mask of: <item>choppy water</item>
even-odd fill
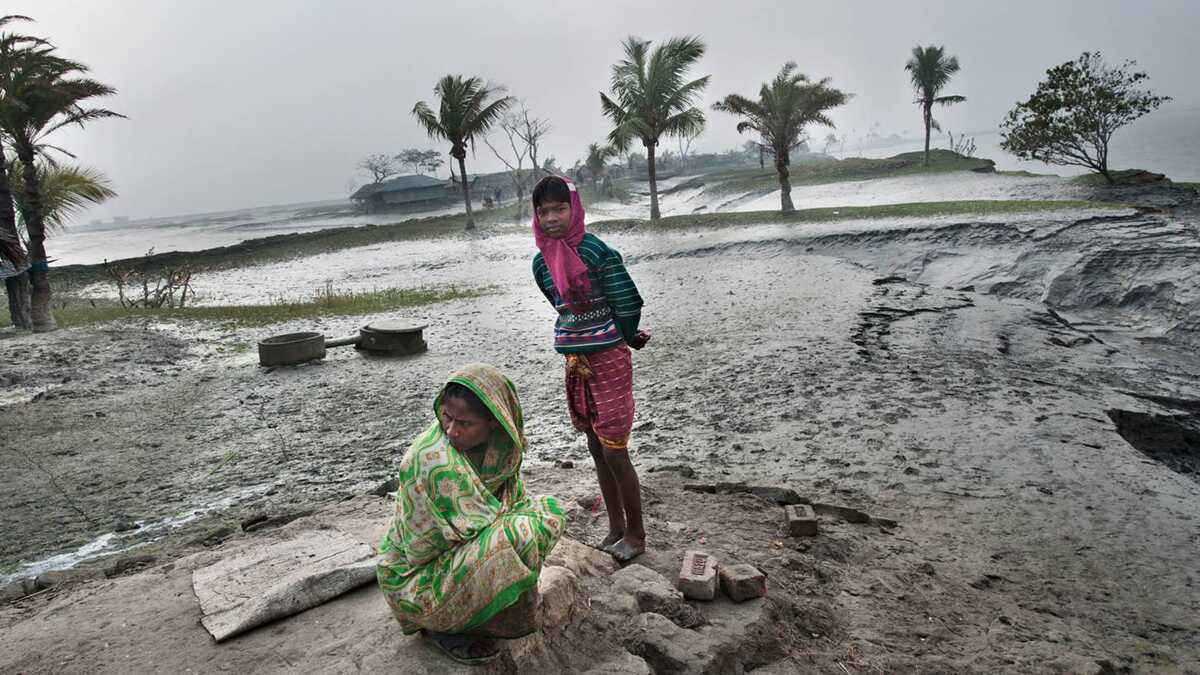
[[[1200,181],[1200,109],[1172,110],[1163,109],[1115,132],[1110,145],[1110,166],[1114,169],[1137,168],[1164,174],[1174,181]],[[1086,169],[1073,166],[1057,166],[1019,160],[1001,149],[999,131],[965,135],[974,139],[977,147],[976,156],[994,159],[999,170],[1019,170],[1068,176],[1086,173]],[[879,158],[923,149],[923,140],[909,143],[875,148],[863,148],[846,144],[842,154]],[[943,135],[934,137],[931,141],[932,148],[949,148],[948,138]]]

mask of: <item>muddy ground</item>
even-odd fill
[[[1200,390],[1187,320],[1196,295],[1165,263],[1195,265],[1196,220],[1187,206],[1154,213],[1131,211],[1116,222],[1080,213],[988,222],[839,224],[840,232],[761,230],[604,235],[624,251],[647,303],[644,320],[656,337],[635,359],[638,414],[632,451],[644,478],[652,551],[644,562],[669,574],[683,548],[705,545],[769,571],[773,593],[828,608],[829,626],[814,648],[847,654],[845,668],[929,672],[921,664],[940,663],[949,672],[1039,671],[1058,658],[1140,672],[1200,672],[1200,574],[1200,486],[1195,471]],[[8,582],[75,562],[116,575],[238,538],[377,487],[389,477],[408,439],[429,421],[431,396],[448,372],[467,361],[492,361],[514,378],[525,404],[533,481],[569,501],[594,495],[585,449],[563,414],[560,361],[549,349],[550,309],[528,281],[529,243],[512,235],[492,240],[470,236],[438,250],[402,245],[347,252],[347,284],[474,280],[494,286],[492,295],[414,309],[404,315],[427,323],[428,354],[388,360],[337,348],[322,362],[292,368],[260,369],[250,345],[264,334],[311,327],[285,324],[267,331],[138,322],[0,340],[1,440],[0,567]],[[899,521],[894,529],[828,520],[824,535],[811,543],[782,538],[779,508],[753,496],[692,493],[683,484],[722,481],[789,487],[808,499],[852,506]],[[271,292],[271,284],[322,283],[313,260],[228,273],[207,283],[234,296]],[[45,613],[78,594],[67,587],[12,603],[0,615],[6,635],[24,634],[33,621],[49,636],[75,632]],[[580,539],[596,536],[602,517],[582,513],[570,526]],[[324,321],[326,335],[343,335],[376,316]],[[1168,239],[1135,241],[1147,255],[1129,263],[1129,233],[1165,234]],[[1087,286],[1096,277],[1105,260],[1111,283]],[[32,671],[56,669],[37,659],[19,662]],[[1049,297],[1070,306],[1053,312],[1040,301]]]

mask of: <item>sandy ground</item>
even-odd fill
[[[1141,276],[1153,280],[1161,269],[1117,267],[1127,282],[1120,293],[1085,286],[1111,304],[1091,303],[1088,324],[1072,325],[1040,304],[1073,278],[1072,266],[1117,259],[1097,242],[1117,225],[1078,213],[1008,222],[836,224],[837,230],[604,235],[625,252],[647,303],[644,321],[656,337],[635,359],[638,412],[633,452],[646,480],[653,552],[646,563],[671,574],[680,550],[701,543],[770,570],[773,587],[786,598],[819,600],[836,619],[822,646],[861,654],[862,673],[880,664],[914,672],[935,661],[951,672],[1030,672],[1064,656],[1140,671],[1200,672],[1200,602],[1195,561],[1200,553],[1200,484],[1186,462],[1196,443],[1197,365],[1185,343],[1165,339],[1182,321],[1098,322],[1134,310],[1119,305]],[[0,340],[1,429],[23,429],[37,443],[0,442],[3,532],[0,560],[7,581],[88,558],[82,569],[160,564],[241,534],[263,515],[282,521],[371,489],[389,476],[407,440],[429,420],[431,394],[449,371],[466,361],[485,360],[502,367],[518,385],[527,412],[531,474],[543,488],[573,500],[594,490],[584,447],[563,414],[560,363],[549,348],[550,309],[528,281],[529,243],[515,237],[473,236],[437,250],[401,243],[214,277],[209,288],[249,299],[278,283],[297,284],[378,270],[380,287],[415,278],[438,284],[470,279],[495,287],[489,296],[420,308],[405,315],[427,323],[428,354],[404,359],[372,358],[342,347],[320,363],[265,371],[247,346],[266,332],[138,323]],[[74,636],[87,616],[89,585],[23,599],[0,612],[0,667],[32,673],[60,669],[28,647]],[[687,493],[683,483],[733,481],[787,486],[814,500],[850,505],[900,521],[894,530],[834,522],[816,543],[780,545],[779,512],[749,497]],[[1125,228],[1145,232],[1147,219],[1168,236],[1159,254],[1196,247],[1193,213],[1126,214]],[[923,245],[929,258],[962,259],[944,279],[909,264]],[[79,638],[63,670],[83,673],[102,643]],[[1171,304],[1149,303],[1137,316],[1186,311],[1193,288],[1176,285]],[[323,321],[326,335],[348,334],[373,316]],[[595,535],[600,518],[586,515],[571,524],[580,539]],[[151,637],[146,629],[127,639],[131,649]],[[270,333],[311,327],[283,324]]]

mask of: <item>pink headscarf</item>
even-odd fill
[[[563,237],[557,239],[546,236],[542,231],[536,206],[533,210],[532,227],[536,245],[542,254],[559,295],[573,308],[588,306],[590,297],[590,284],[587,268],[576,251],[585,234],[584,210],[575,184],[567,178],[562,177],[570,192],[570,220],[567,232]]]

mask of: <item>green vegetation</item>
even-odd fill
[[[485,288],[446,287],[435,289],[387,289],[364,292],[339,293],[328,288],[320,291],[310,300],[280,298],[270,304],[254,305],[192,306],[184,308],[124,308],[114,300],[58,296],[53,311],[58,324],[63,327],[97,324],[128,318],[147,318],[207,321],[244,326],[260,326],[301,319],[314,319],[322,317],[363,315],[483,295],[489,291]],[[7,310],[0,307],[0,328],[11,325]]]
[[[966,97],[955,95],[939,96],[940,91],[948,84],[951,77],[960,71],[960,67],[957,58],[946,54],[944,46],[930,46],[926,47],[914,46],[910,60],[906,63],[905,68],[910,74],[910,81],[917,96],[915,103],[921,107],[925,134],[923,158],[926,166],[930,165],[930,137],[931,129],[940,131],[941,127],[933,117],[932,110],[933,105],[948,106],[966,101]]]
[[[1070,61],[1050,69],[1032,96],[1012,109],[1001,124],[1001,148],[1021,159],[1041,161],[1050,164],[1079,166],[1092,170],[1112,183],[1116,180],[1108,166],[1108,144],[1116,130],[1155,110],[1172,98],[1138,88],[1148,77],[1146,73],[1132,71],[1135,61],[1127,61],[1115,67],[1105,65],[1099,52],[1085,52],[1075,61]]]
[[[1125,170],[1109,170],[1107,177],[1099,173],[1086,174],[1075,176],[1070,179],[1072,183],[1097,187],[1104,187],[1110,185],[1135,184],[1141,183],[1146,175],[1152,173],[1141,169],[1129,169]]]
[[[87,77],[89,69],[83,64],[57,55],[55,46],[45,39],[14,33],[0,33],[0,136],[4,147],[0,147],[0,218],[0,238],[15,243],[15,221],[5,151],[11,150],[20,163],[22,188],[19,201],[29,258],[33,264],[28,273],[31,295],[28,322],[35,331],[46,332],[56,328],[50,309],[52,292],[45,264],[48,259],[45,246],[47,224],[45,206],[54,203],[47,200],[53,193],[43,195],[45,174],[39,171],[39,156],[52,164],[51,151],[72,155],[52,142],[51,135],[67,126],[83,127],[95,120],[122,116],[109,109],[90,107],[96,99],[116,94],[114,88]],[[0,28],[14,22],[30,21],[27,16],[7,15],[0,18]],[[19,322],[24,326],[26,319],[23,310],[17,312]]]
[[[612,66],[611,95],[600,93],[602,112],[611,120],[613,127],[608,140],[619,153],[628,153],[634,141],[639,141],[646,150],[651,202],[650,219],[658,219],[660,215],[657,184],[656,151],[661,137],[685,137],[699,135],[705,124],[703,112],[695,106],[708,82],[709,75],[686,82],[686,72],[699,61],[707,48],[699,37],[672,37],[650,50],[650,42],[629,35],[622,45],[626,58]]]
[[[430,138],[445,140],[451,144],[449,155],[457,160],[466,213],[464,229],[469,230],[475,227],[473,216],[468,177],[464,163],[468,146],[473,147],[475,139],[485,136],[488,131],[515,101],[513,97],[504,95],[506,91],[503,86],[489,84],[479,77],[464,78],[460,75],[445,75],[436,85],[434,91],[439,101],[437,112],[424,101],[420,101],[414,106],[412,113]]]
[[[736,212],[682,215],[666,217],[654,222],[637,219],[629,219],[606,221],[590,226],[598,230],[636,227],[641,230],[676,229],[771,224],[807,223],[859,219],[948,216],[1028,213],[1067,209],[1096,208],[1125,208],[1121,204],[1087,201],[1059,200],[997,200],[993,201],[960,201],[911,203],[858,207],[835,207],[799,210],[788,213],[773,211]]]
[[[947,150],[935,149],[930,151],[930,165],[922,165],[923,152],[905,153],[884,159],[856,158],[818,161],[793,164],[789,171],[791,185],[811,185],[850,181],[859,181],[915,174],[963,171],[988,170],[993,164],[991,160],[965,157]],[[740,168],[706,174],[703,178],[711,193],[727,194],[774,190],[779,187],[776,171],[756,168]]]
[[[630,182],[628,178],[612,179],[610,183],[611,196],[604,193],[602,184],[589,183],[578,187],[581,199],[585,206],[602,201],[615,201],[626,203],[631,200]]]
[[[805,126],[811,124],[825,125],[832,128],[834,124],[826,114],[828,110],[843,105],[851,96],[830,86],[830,77],[813,83],[806,75],[796,72],[797,63],[788,61],[772,82],[762,84],[757,101],[732,93],[712,106],[715,111],[730,113],[741,118],[737,125],[737,132],[753,131],[757,134],[762,148],[772,154],[780,188],[781,210],[788,213],[795,210],[792,199],[789,167],[791,151],[801,145],[805,136]]]
[[[1036,173],[1024,170],[1011,170],[1007,171],[997,171],[996,174],[1001,175],[1019,177],[1056,177],[1056,174],[1044,174]]]

